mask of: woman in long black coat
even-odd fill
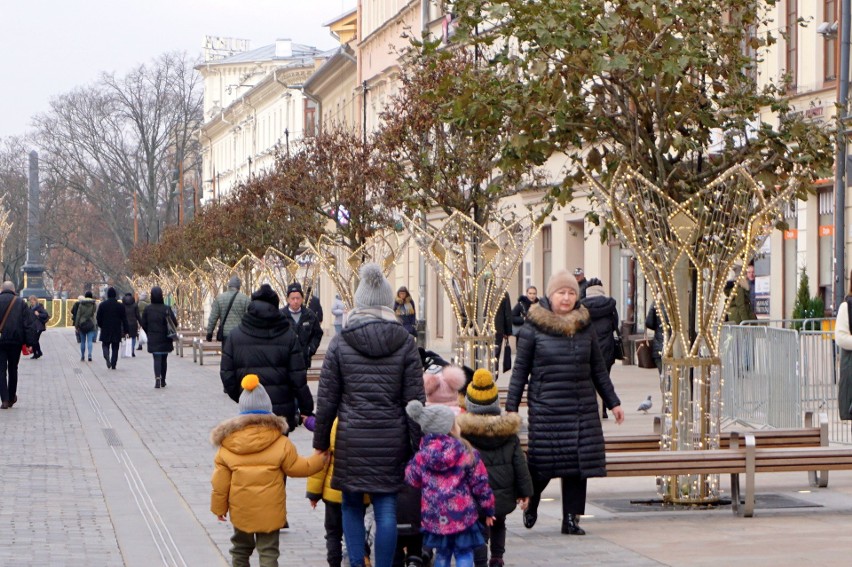
[[[563,534],[581,535],[585,533],[579,526],[579,516],[585,512],[587,478],[606,475],[604,438],[596,398],[598,393],[619,424],[623,422],[624,414],[608,373],[587,309],[578,303],[579,287],[575,278],[565,269],[552,275],[546,287],[546,297],[531,309],[518,338],[517,354],[509,387],[506,405],[507,412],[517,412],[523,392],[527,389],[529,432],[528,463],[534,486],[534,494],[524,515],[524,524],[528,529],[535,525],[541,494],[551,479],[560,477],[562,486]]]
[[[172,339],[168,337],[168,330],[167,317],[177,329],[177,319],[172,309],[164,304],[163,290],[158,286],[154,286],[151,291],[151,304],[142,312],[141,323],[148,337],[148,352],[153,355],[153,360],[155,379],[155,388],[166,387],[167,361],[168,353],[172,352],[174,348]]]

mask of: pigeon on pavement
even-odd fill
[[[648,395],[647,399],[640,404],[637,410],[638,411],[642,411],[646,413],[647,415],[648,410],[652,408],[653,403],[652,402],[652,396]]]

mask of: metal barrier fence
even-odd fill
[[[724,405],[722,411],[723,421],[741,423],[755,428],[772,427],[802,427],[804,411],[825,412],[829,419],[829,440],[834,443],[852,444],[852,433],[849,422],[840,421],[837,406],[837,378],[839,374],[839,357],[830,326],[821,321],[786,321],[772,321],[765,325],[727,325],[723,326],[720,353],[722,364],[723,392]],[[790,327],[798,327],[817,330],[797,330]]]

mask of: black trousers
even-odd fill
[[[22,352],[22,345],[7,345],[0,347],[0,388],[0,401],[5,402],[10,402],[14,400],[16,396],[18,377],[18,366]]]
[[[34,355],[39,355],[43,354],[40,347],[40,337],[42,333],[41,331],[38,331],[36,336],[36,340],[34,344],[32,346]]]
[[[167,361],[168,353],[157,353],[153,355],[153,361],[155,377],[165,380],[167,371]]]
[[[102,347],[104,358],[107,359],[108,365],[114,367],[116,366],[119,355],[120,342],[112,342],[108,343],[102,341]]]
[[[585,508],[587,484],[587,479],[576,476],[560,477],[561,482],[562,502],[563,522],[565,522],[568,514],[581,515],[585,513]],[[534,493],[529,502],[529,510],[536,514],[540,502],[543,491],[553,478],[539,473],[530,465],[530,473],[532,478]]]
[[[342,548],[343,529],[342,520],[342,505],[338,503],[325,502],[325,517],[324,521],[326,546],[327,552],[327,562],[330,567],[341,567],[343,556]]]
[[[485,534],[486,544],[477,548],[474,553],[474,563],[475,567],[487,567],[489,558],[488,550],[490,546],[490,557],[495,558],[502,559],[505,553],[506,531],[506,515],[497,515],[492,526],[489,527],[485,522],[485,517],[480,516],[480,522],[485,528]]]

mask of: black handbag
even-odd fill
[[[166,336],[168,340],[174,341],[178,339],[178,334],[177,329],[173,321],[173,314],[170,308],[169,309],[165,316],[166,327],[167,331]]]
[[[512,355],[511,348],[507,339],[503,352],[503,358],[502,371],[507,372],[511,370],[512,364]]]
[[[621,335],[615,335],[614,340],[613,349],[614,347],[614,358],[617,360],[624,360],[624,350],[623,343]]]

